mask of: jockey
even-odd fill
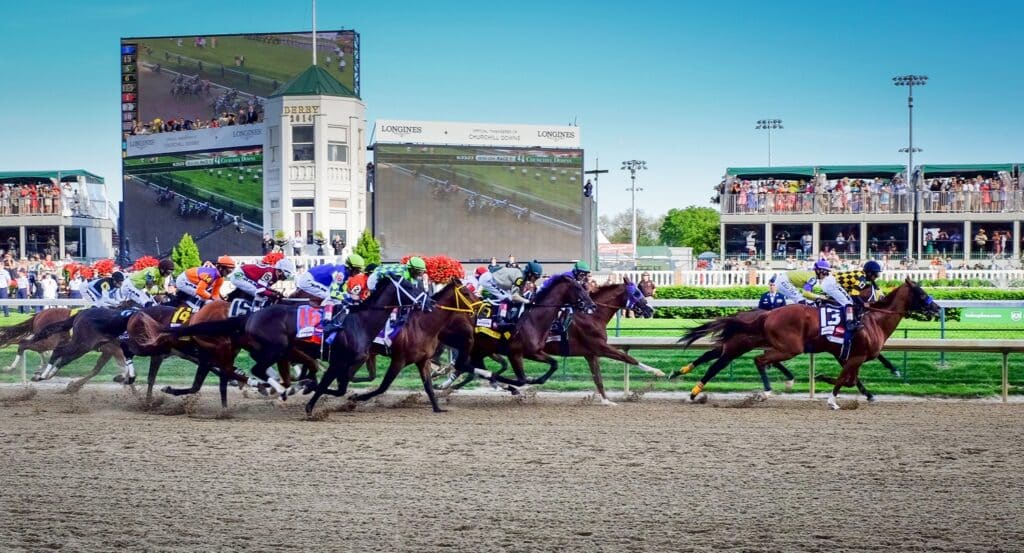
[[[336,281],[344,282],[346,273],[344,266],[328,263],[311,267],[296,278],[296,288],[317,299],[319,304],[333,297],[330,290]]]
[[[231,283],[243,294],[252,299],[254,306],[258,307],[263,305],[271,298],[279,297],[280,293],[270,287],[277,282],[293,278],[296,271],[294,262],[286,258],[282,258],[272,267],[260,264],[245,264],[236,269],[228,278]]]
[[[772,279],[779,291],[792,303],[805,303],[824,298],[820,295],[813,292],[814,288],[831,272],[831,265],[823,259],[814,263],[813,273],[808,271],[792,271],[777,273]]]
[[[174,272],[174,262],[170,259],[162,259],[157,266],[149,267],[133,273],[127,278],[122,290],[126,299],[141,307],[148,307],[157,304],[153,296],[164,292],[163,285],[164,280]]]
[[[544,281],[540,287],[541,289],[554,279],[563,276],[568,276],[580,283],[586,288],[589,288],[590,267],[585,261],[578,261],[574,264],[573,268],[566,272],[551,276]]]
[[[482,299],[499,308],[497,313],[492,312],[492,319],[496,320],[499,327],[507,326],[514,323],[513,309],[509,309],[512,303],[523,304],[528,304],[530,300],[523,295],[523,290],[527,284],[536,282],[544,270],[537,261],[531,261],[522,269],[514,267],[504,267],[493,272],[485,272],[479,278],[479,293]]]
[[[82,289],[84,297],[92,302],[92,307],[111,308],[116,308],[122,303],[121,288],[125,280],[124,272],[116,271],[109,277],[98,278],[88,282]]]
[[[407,281],[417,286],[422,291],[423,287],[420,277],[426,272],[426,262],[420,257],[411,257],[406,264],[392,264],[379,266],[370,274],[366,281],[365,291],[357,291],[358,283],[349,289],[349,295],[355,293],[361,295],[363,300],[374,290],[381,277]],[[322,327],[324,336],[343,328],[344,320],[348,311],[344,311],[333,316],[331,320]],[[407,292],[399,292],[399,297],[405,297],[399,302],[405,305],[407,301],[410,306],[417,298],[409,297]],[[398,313],[398,318],[394,324],[400,326],[405,315],[403,310],[396,309]],[[356,275],[353,279],[357,279],[360,275]],[[348,286],[352,279],[345,284]]]
[[[235,261],[230,257],[225,255],[218,258],[214,267],[205,266],[188,269],[179,275],[175,281],[176,295],[179,300],[195,308],[207,302],[220,298],[220,289],[225,279],[235,268]]]
[[[333,299],[339,301],[359,301],[365,298],[364,293],[368,293],[366,282],[366,275],[362,274],[365,267],[365,261],[359,254],[353,253],[348,256],[343,265],[336,265],[341,269],[334,274],[334,278],[329,288],[329,296]]]
[[[845,310],[844,325],[844,341],[840,356],[840,361],[844,362],[848,358],[854,334],[861,328],[860,316],[863,304],[860,295],[861,290],[870,287],[874,290],[877,287],[875,283],[881,271],[881,267],[876,261],[868,261],[861,271],[848,271],[826,276],[821,281],[822,290]]]

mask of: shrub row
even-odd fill
[[[656,299],[704,299],[708,300],[735,299],[757,300],[768,288],[757,286],[750,286],[715,288],[679,286],[659,287],[656,292]],[[941,304],[942,300],[1024,300],[1024,290],[1010,290],[991,288],[924,288]],[[655,309],[655,318],[704,319],[730,315],[746,309],[744,308],[708,307],[662,307]],[[960,320],[960,309],[950,308],[946,310],[947,320]],[[891,286],[883,286],[883,290],[890,290]]]

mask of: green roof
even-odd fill
[[[1013,164],[1005,163],[1007,164],[964,164],[942,165],[923,165],[918,168],[923,175],[931,177],[967,176],[971,177],[979,175],[984,176],[990,176],[999,171],[1012,172],[1013,168]]]
[[[53,179],[60,177],[62,181],[72,177],[84,177],[89,180],[102,184],[104,182],[104,178],[84,170],[76,169],[78,170],[55,170],[33,171],[16,171],[0,172],[0,181],[15,180],[30,180]]]
[[[837,179],[845,177],[850,178],[890,178],[899,173],[904,172],[907,166],[901,165],[837,165],[833,166],[822,166],[818,167],[819,172],[824,173],[831,179]]]
[[[815,167],[809,166],[801,166],[799,167],[758,167],[736,168],[727,168],[727,175],[751,180],[774,179],[801,179],[815,176]]]
[[[271,98],[282,96],[333,96],[357,98],[356,94],[340,82],[326,70],[318,66],[312,65],[294,78],[281,86],[270,95]]]

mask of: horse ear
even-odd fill
[[[631,280],[628,275],[623,275],[622,278],[623,284],[625,284],[627,285],[631,283]]]
[[[912,286],[914,283],[908,275],[905,279],[905,283]]]

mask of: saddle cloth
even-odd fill
[[[845,317],[845,309],[837,305],[823,305],[819,310],[820,335],[826,338],[830,342],[838,344],[843,344],[846,330],[843,324]]]
[[[248,314],[252,311],[250,301],[242,298],[236,298],[230,303],[228,315],[230,317],[236,317]]]
[[[296,314],[296,338],[309,340],[318,343],[322,336],[322,325],[324,318],[324,310],[307,305],[303,305],[298,308]]]
[[[170,327],[173,328],[182,326],[187,324],[194,312],[192,308],[188,306],[181,306],[175,311],[170,320]]]
[[[402,326],[397,321],[398,310],[396,308],[389,317],[384,327],[374,340],[374,343],[382,345],[386,347],[390,347]]]

